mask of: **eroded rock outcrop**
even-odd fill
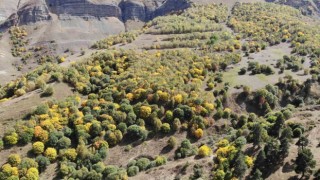
[[[87,18],[88,17],[94,17],[98,18],[105,17],[116,17],[120,18],[121,16],[121,10],[118,6],[117,2],[113,2],[109,0],[95,0],[97,1],[89,0],[47,0],[47,4],[51,12],[58,15],[59,17],[68,16],[75,16]]]
[[[24,24],[32,23],[40,21],[49,20],[51,19],[48,8],[44,0],[32,0],[27,3],[23,4],[19,9],[17,13],[17,15],[19,18],[19,23]]]
[[[54,13],[58,18],[62,20],[74,17],[80,17],[85,19],[89,19],[93,18],[98,19],[109,17],[115,17],[125,23],[128,20],[148,21],[157,16],[166,14],[170,12],[184,9],[190,6],[189,0],[28,0],[19,6],[17,12],[11,15],[3,25],[3,26],[22,25],[43,21],[51,20]]]

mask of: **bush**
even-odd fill
[[[192,147],[191,142],[187,139],[186,139],[182,141],[180,147],[176,150],[175,155],[176,158],[183,158],[191,156],[196,154],[196,151],[194,147]]]
[[[102,173],[107,176],[110,174],[116,173],[118,170],[118,168],[116,166],[112,165],[107,165],[105,168],[104,172]]]
[[[14,132],[8,134],[6,134],[3,139],[4,143],[7,145],[13,145],[17,144],[18,140],[18,134]]]
[[[8,161],[8,162],[11,166],[16,167],[21,163],[21,160],[20,155],[16,154],[11,154],[10,156],[9,154]]]
[[[177,139],[173,136],[172,136],[168,139],[167,143],[170,148],[174,148],[175,147],[177,143]]]
[[[150,160],[147,158],[141,158],[137,160],[136,166],[138,166],[140,171],[143,171],[147,169],[150,164]]]
[[[203,130],[200,128],[198,128],[198,129],[194,131],[194,136],[198,139],[200,139],[203,135]]]
[[[51,161],[55,161],[57,157],[57,153],[56,149],[52,148],[47,148],[44,154],[45,154],[46,157]]]
[[[32,147],[34,153],[37,154],[42,154],[44,151],[44,147],[45,149],[44,143],[37,141],[39,142],[35,142],[33,145],[33,149]]]
[[[43,172],[50,163],[50,160],[48,158],[41,155],[37,157],[36,160],[36,161],[38,164],[40,172]]]
[[[69,149],[64,149],[60,151],[60,157],[62,157],[66,158],[71,161],[75,161],[77,157],[77,153],[75,149],[71,148]]]
[[[23,158],[19,166],[19,169],[28,169],[34,167],[34,168],[38,168],[38,164],[34,159],[28,158]]]
[[[70,147],[71,145],[71,140],[70,139],[66,137],[62,137],[61,140],[60,138],[57,144],[57,147],[60,149],[64,149]]]
[[[150,115],[152,111],[151,107],[145,106],[141,106],[140,109],[140,116],[143,118],[148,118]]]
[[[138,139],[142,140],[146,139],[147,135],[147,131],[142,129],[140,126],[134,125],[132,125],[128,127],[127,132],[127,136],[133,139],[134,140]]]
[[[49,112],[49,108],[47,104],[42,104],[44,105],[37,106],[37,107],[34,113],[37,115],[46,114]]]
[[[124,135],[127,131],[127,125],[124,123],[122,122],[117,125],[117,129],[119,129]]]
[[[137,175],[139,171],[139,167],[137,166],[131,166],[127,169],[127,173],[129,177],[131,177]]]
[[[42,96],[46,97],[51,96],[53,95],[54,91],[53,87],[51,86],[46,86],[44,90],[41,95]]]
[[[170,128],[170,124],[166,123],[163,123],[161,127],[161,132],[165,134],[169,133],[171,129]]]
[[[157,156],[155,160],[156,166],[160,166],[166,164],[167,160],[167,158],[163,156]]]
[[[244,66],[243,69],[242,67],[238,73],[240,75],[244,75],[247,71],[247,70]]]
[[[204,157],[209,156],[212,154],[212,150],[209,146],[205,145],[202,145],[198,150],[198,154],[200,157]]]

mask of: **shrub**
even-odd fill
[[[240,75],[244,75],[247,71],[248,70],[244,67],[242,68],[241,68],[238,74]]]
[[[165,134],[169,133],[171,129],[170,128],[170,124],[166,123],[163,123],[161,127],[161,132]]]
[[[194,136],[198,139],[200,139],[203,135],[203,130],[200,128],[198,128],[198,129],[194,131]]]
[[[127,132],[128,137],[129,137],[135,140],[137,139],[141,139],[142,140],[146,139],[147,135],[147,131],[142,129],[140,126],[134,125],[132,125],[128,127]]]
[[[160,166],[166,164],[167,160],[167,158],[163,156],[157,156],[155,160],[156,166]]]
[[[127,125],[124,123],[122,122],[117,125],[117,129],[119,129],[124,135],[127,131]]]
[[[77,157],[77,153],[75,149],[71,148],[69,149],[67,149],[61,150],[61,157],[67,158],[68,159],[72,161],[75,161]]]
[[[198,154],[200,157],[204,157],[209,156],[212,154],[212,150],[209,146],[205,145],[202,145],[198,150]]]
[[[116,166],[112,165],[107,165],[105,168],[104,172],[102,173],[107,176],[110,174],[113,174],[117,172],[118,170],[118,168]]]
[[[17,144],[18,140],[18,134],[14,132],[13,132],[9,134],[6,134],[3,139],[5,144],[8,145],[13,145]]]
[[[141,106],[140,109],[140,116],[143,118],[148,118],[150,115],[152,111],[151,107],[145,106]]]
[[[47,148],[45,152],[44,153],[47,158],[51,161],[55,161],[55,160],[57,157],[57,153],[56,149],[52,148]]]
[[[167,122],[172,122],[173,118],[173,112],[169,110],[167,112],[166,110],[165,118]]]
[[[147,168],[150,164],[150,160],[147,158],[141,158],[137,160],[136,166],[138,166],[140,171],[146,170]]]
[[[24,89],[19,89],[15,91],[15,95],[17,96],[21,96],[27,93],[26,92]]]
[[[252,167],[254,163],[253,160],[253,158],[248,156],[245,156],[245,162],[248,167]]]
[[[225,147],[229,145],[229,141],[227,139],[224,139],[220,140],[217,144],[218,147]]]
[[[67,148],[71,146],[71,140],[70,139],[66,137],[61,137],[63,138],[60,138],[57,144],[57,146],[59,149],[63,149]]]
[[[195,148],[193,147],[192,146],[189,140],[187,139],[186,139],[182,141],[180,147],[176,150],[175,155],[176,158],[183,158],[191,156],[195,154],[196,154]]]
[[[17,131],[17,132],[19,136],[19,142],[23,144],[26,144],[31,142],[34,134],[34,130],[33,128],[29,128],[24,126],[20,128]]]
[[[50,160],[48,158],[41,155],[36,158],[36,162],[38,163],[39,169],[42,173],[50,163]]]
[[[214,177],[212,178],[215,180],[224,180],[225,178],[226,173],[222,170],[219,170],[219,169],[213,173]]]
[[[31,167],[33,168],[31,168],[27,170],[27,174],[26,175],[27,179],[39,179],[39,172],[37,168]]]
[[[177,143],[177,139],[173,136],[172,136],[168,139],[167,143],[170,148],[174,148],[175,147]]]
[[[42,104],[44,105],[37,106],[37,107],[34,113],[37,115],[46,114],[49,112],[49,108],[47,104]]]
[[[19,166],[19,169],[28,169],[33,167],[34,168],[38,168],[38,164],[34,159],[28,158],[23,158]]]
[[[176,131],[180,129],[181,125],[181,123],[179,119],[177,118],[175,118],[173,122],[173,130]]]
[[[65,57],[61,56],[63,57],[58,58],[58,63],[62,63],[65,62]]]
[[[44,90],[41,95],[42,96],[46,97],[51,96],[53,95],[54,91],[53,87],[51,86],[46,86]]]
[[[129,177],[131,177],[137,175],[139,171],[139,167],[137,166],[131,166],[127,169],[127,173]]]
[[[21,163],[21,159],[20,155],[16,154],[11,154],[10,156],[9,154],[8,161],[8,162],[11,166],[16,167]]]
[[[33,144],[33,148],[32,148],[34,153],[37,154],[41,154],[45,151],[44,150],[45,147],[43,142],[38,142],[40,141],[36,142]]]
[[[93,165],[93,169],[98,173],[102,173],[105,169],[105,166],[103,162],[99,162]]]

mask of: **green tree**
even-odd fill
[[[175,147],[177,143],[177,139],[173,136],[172,136],[168,139],[167,143],[170,148],[174,148]]]
[[[297,173],[302,174],[301,179],[304,177],[305,173],[312,170],[312,168],[314,168],[316,164],[316,161],[313,159],[314,157],[310,149],[304,148],[300,148],[298,152],[298,155],[295,161],[295,166],[296,164],[295,171]]]
[[[253,144],[254,146],[258,146],[260,147],[263,142],[263,131],[264,129],[260,123],[258,123],[254,124],[254,125],[252,133],[253,139]]]
[[[301,136],[298,141],[297,144],[300,148],[304,149],[309,143],[309,141],[307,137],[303,136]]]
[[[253,180],[263,180],[261,171],[258,169],[256,169],[252,177]]]
[[[243,153],[241,152],[243,151],[239,151],[236,156],[234,163],[234,169],[233,173],[235,177],[239,177],[239,179],[242,179],[244,176],[247,169],[247,166],[245,162],[245,157]]]
[[[68,138],[64,136],[65,137],[60,138],[57,144],[57,146],[59,149],[63,149],[67,148],[71,146],[71,140]]]
[[[258,154],[255,161],[254,166],[253,170],[254,169],[259,169],[263,171],[264,171],[265,167],[266,156],[264,150],[262,149]]]
[[[41,155],[37,157],[36,160],[36,161],[38,164],[40,172],[43,172],[50,163],[50,160],[48,158]]]
[[[280,149],[280,145],[277,139],[275,139],[271,138],[266,144],[264,148],[264,150],[266,157],[266,166],[269,168],[274,167],[277,163],[281,163],[279,161]]]

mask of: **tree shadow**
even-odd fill
[[[286,173],[294,171],[295,165],[294,163],[290,164],[289,162],[286,162],[283,167],[282,170],[283,173]]]
[[[175,148],[173,148],[168,145],[164,147],[163,148],[160,153],[161,154],[166,154],[173,150]]]

